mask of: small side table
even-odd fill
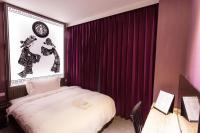
[[[6,127],[8,124],[8,120],[6,110],[11,104],[8,102],[1,102],[0,105],[0,128]]]

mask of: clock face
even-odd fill
[[[46,24],[42,22],[38,21],[37,20],[34,24],[33,22],[32,28],[34,33],[39,37],[43,38],[48,36],[49,32],[49,30]]]

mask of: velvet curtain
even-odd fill
[[[7,54],[5,46],[4,31],[4,26],[5,22],[4,17],[4,3],[2,2],[0,2],[0,65],[1,63],[0,70],[0,92],[5,92],[6,90],[7,83],[6,82],[7,77],[6,76],[6,57],[5,55]],[[2,97],[0,97],[0,100],[2,100]]]
[[[70,85],[78,85],[91,90],[97,91],[110,96],[115,100],[118,115],[128,118],[132,108],[140,99],[143,102],[142,106],[144,118],[146,117],[152,104],[153,94],[154,69],[155,61],[156,40],[157,26],[158,4],[146,7],[127,12],[101,19],[75,26],[69,27],[66,30],[66,41],[67,39],[66,48],[66,76]]]
[[[4,7],[4,3],[2,2],[0,2],[0,65],[1,63],[0,70],[0,93],[4,92],[6,95],[7,83],[7,74],[8,76],[7,71],[7,64],[6,60],[7,56],[6,57],[7,53],[5,39],[5,26],[4,28],[5,22],[5,18],[4,13],[5,15]],[[0,96],[0,102],[6,100],[6,96]]]

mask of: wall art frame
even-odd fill
[[[10,33],[9,29],[10,27],[8,17],[8,11],[10,8],[16,11],[20,11],[21,12],[26,14],[24,15],[29,15],[33,17],[39,18],[39,22],[41,22],[40,24],[45,22],[46,23],[52,23],[60,25],[64,26],[63,27],[63,48],[62,61],[63,77],[61,78],[64,78],[65,72],[65,41],[64,36],[65,28],[66,24],[62,22],[56,20],[39,14],[22,8],[6,3],[5,4],[4,8],[5,14],[5,18],[4,16],[5,22],[5,39],[6,43],[5,47],[7,52],[6,55],[6,69],[7,67],[6,74],[6,79],[8,87],[8,88],[14,86],[12,85],[12,81],[11,65],[11,60],[10,55],[11,53],[10,48],[12,47],[10,43]],[[49,33],[50,32],[48,28],[47,32],[47,35],[44,35],[43,32],[39,32],[41,31],[45,31],[46,30],[38,30],[38,33],[42,33],[43,34],[39,35],[35,34],[36,31],[33,30],[34,26],[34,24],[29,28],[34,31],[33,32],[34,35],[39,38],[43,38],[43,39],[44,44],[48,45],[47,42],[50,42],[49,44],[53,42],[54,43],[51,39],[51,38],[48,38]],[[24,44],[29,36],[26,37],[25,36],[24,41],[22,38],[20,42],[22,48]],[[24,82],[21,84],[13,85],[16,86],[24,86]],[[27,78],[30,79],[36,78],[34,77],[32,78]],[[47,77],[49,76],[53,76],[51,75],[47,75]],[[50,53],[55,53],[51,51]],[[22,79],[21,81],[26,81]],[[39,25],[39,26],[43,27],[40,25]],[[48,39],[49,39],[51,40],[49,41]],[[40,21],[43,20],[45,21]],[[37,20],[36,22],[38,22]],[[59,53],[58,51],[57,53]],[[56,71],[55,69],[54,71]],[[45,77],[44,75],[43,77]],[[36,58],[37,60],[37,57]],[[18,61],[19,63],[19,60]]]

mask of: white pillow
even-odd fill
[[[41,93],[48,91],[53,90],[60,88],[60,78],[56,77],[50,77],[52,78],[41,79],[31,80],[26,82],[26,88],[29,95],[31,95]]]

